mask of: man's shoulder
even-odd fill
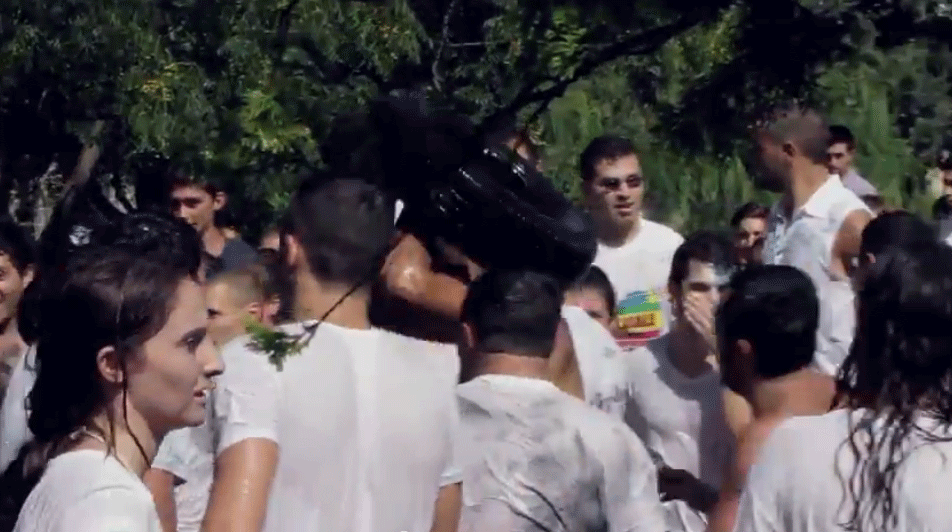
[[[672,252],[684,241],[684,237],[675,230],[661,223],[646,219],[642,219],[642,226],[646,236],[650,237],[652,244],[661,247],[670,247]]]

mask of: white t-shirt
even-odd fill
[[[604,271],[615,289],[618,301],[617,308],[619,329],[623,331],[618,339],[619,345],[627,350],[643,345],[648,341],[665,334],[670,330],[671,310],[667,287],[674,252],[684,240],[677,232],[661,224],[642,219],[639,231],[632,240],[617,248],[608,247],[600,243],[594,264]]]
[[[741,499],[736,532],[834,532],[847,530],[841,525],[850,519],[855,502],[844,488],[852,477],[857,460],[847,440],[850,432],[850,420],[859,421],[861,413],[843,409],[818,416],[795,417],[784,422],[769,435],[748,477]],[[864,530],[892,530],[906,532],[948,532],[952,523],[952,461],[952,442],[926,442],[923,433],[944,438],[952,438],[952,431],[938,428],[936,422],[921,418],[916,422],[923,432],[914,431],[906,440],[904,451],[908,453],[896,472],[893,494],[893,514],[899,519],[895,525],[879,526],[880,520],[865,524]],[[862,509],[869,510],[869,498],[860,496]],[[865,441],[865,429],[856,436],[860,442]],[[880,422],[873,422],[880,427],[878,434],[883,435]]]
[[[441,487],[459,482],[461,473],[457,463],[458,413],[454,394],[460,367],[455,346],[427,342],[376,329],[354,330],[323,323],[300,353],[288,356],[280,372],[268,361],[267,356],[246,346],[246,337],[227,344],[221,353],[226,369],[218,381],[213,397],[218,438],[217,453],[247,438],[264,438],[278,442],[280,453],[275,479],[272,485],[264,530],[268,532],[379,532],[384,531],[429,532],[433,521],[435,500]],[[303,332],[304,324],[291,324],[280,328],[296,336]]]
[[[175,476],[177,481],[173,491],[176,510],[177,532],[199,532],[207,507],[214,474],[214,456],[213,437],[208,421],[199,427],[188,427],[168,433],[163,440],[152,463],[152,467],[166,471]]]
[[[865,203],[843,185],[838,176],[832,175],[787,221],[778,202],[770,212],[763,252],[764,263],[788,265],[799,269],[809,276],[816,288],[820,304],[820,319],[817,334],[816,368],[829,375],[835,375],[846,356],[852,343],[855,326],[854,292],[850,280],[833,272],[833,245],[846,217],[854,211],[871,212]]]
[[[151,494],[140,479],[113,457],[96,450],[78,450],[65,453],[51,460],[37,485],[30,493],[19,515],[13,532],[162,532]]]
[[[553,384],[545,380],[501,375],[484,375],[458,386],[461,424],[465,442],[461,447],[463,470],[463,502],[459,532],[554,530],[574,531],[590,530],[663,532],[664,528],[654,468],[641,442],[622,422],[557,389]]]
[[[631,397],[625,416],[626,421],[654,455],[670,467],[687,471],[712,488],[719,488],[726,468],[733,456],[734,439],[724,417],[720,372],[715,370],[694,378],[685,377],[671,362],[667,350],[669,336],[651,342],[628,355]],[[669,530],[683,530],[689,532],[703,532],[706,526],[706,517],[681,501],[664,502]]]
[[[26,401],[35,381],[35,375],[34,371],[36,360],[35,348],[31,345],[25,354],[20,357],[12,372],[6,394],[0,407],[0,472],[4,471],[15,458],[20,449],[32,438],[27,422],[28,414],[26,406]]]
[[[623,417],[628,394],[628,384],[623,353],[610,332],[579,307],[563,306],[562,313],[570,333],[581,375],[586,401],[591,405],[620,419]]]

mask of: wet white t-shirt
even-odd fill
[[[32,439],[32,435],[28,427],[28,412],[26,406],[26,401],[35,381],[35,349],[31,346],[24,355],[20,357],[13,369],[8,385],[7,391],[0,407],[0,473],[4,470],[15,458],[22,446]]]
[[[512,532],[547,530],[564,532],[590,530],[664,532],[664,528],[654,468],[641,441],[622,422],[559,390],[547,380],[501,375],[484,375],[458,386],[462,432],[463,502],[459,532],[482,532],[493,530]]]
[[[723,414],[722,386],[720,372],[715,370],[693,378],[684,375],[672,364],[667,353],[669,337],[665,336],[627,355],[631,396],[625,416],[626,421],[654,455],[670,467],[687,471],[712,488],[719,488],[726,468],[733,456],[734,439]],[[706,516],[680,500],[664,503],[669,530],[683,530],[687,532],[703,532],[706,527]]]
[[[620,419],[623,417],[628,394],[628,386],[625,363],[623,358],[624,354],[611,334],[606,329],[579,307],[563,306],[562,315],[566,321],[573,344],[582,380],[586,402],[595,407]]]
[[[604,271],[614,287],[617,297],[617,322],[620,330],[618,340],[619,344],[623,349],[630,350],[665,334],[670,330],[671,310],[667,286],[674,252],[684,240],[677,232],[661,224],[643,219],[639,231],[632,240],[617,248],[608,247],[600,243],[594,264]]]
[[[13,532],[162,532],[151,494],[141,480],[114,458],[96,450],[78,450],[65,453],[51,460],[37,485],[30,493],[21,510]]]
[[[163,440],[152,463],[153,468],[169,472],[176,478],[173,494],[176,507],[177,532],[199,532],[205,514],[210,496],[211,487],[214,476],[214,455],[213,436],[207,419],[206,423],[198,427],[188,427],[168,433]]]
[[[736,532],[836,532],[848,530],[842,525],[850,519],[855,501],[844,488],[852,477],[857,459],[848,442],[851,417],[855,424],[861,421],[860,413],[842,409],[818,416],[794,417],[784,422],[770,434],[749,474],[741,499],[736,528]],[[939,428],[935,421],[922,417],[915,422],[919,428],[906,438],[903,448],[906,457],[896,471],[892,513],[899,521],[884,528],[875,511],[876,520],[864,526],[864,530],[886,530],[908,532],[946,532],[952,524],[952,441],[928,442],[924,435],[952,440],[952,430]],[[879,436],[884,436],[881,421],[874,421],[872,427]],[[860,495],[863,513],[869,509],[870,498]],[[857,441],[864,442],[865,430],[860,430]]]
[[[300,353],[287,356],[280,371],[268,361],[267,356],[246,346],[246,338],[240,338],[223,347],[222,356],[226,368],[219,380],[213,396],[218,453],[247,438],[264,438],[278,442],[280,453],[263,530],[267,532],[378,532],[385,531],[428,532],[433,522],[435,503],[440,487],[458,483],[461,473],[457,463],[458,414],[454,390],[459,377],[459,360],[455,346],[425,342],[376,329],[354,330],[323,323]],[[304,333],[304,324],[290,324],[280,329],[295,335]]]

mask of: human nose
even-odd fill
[[[218,350],[212,341],[210,337],[207,336],[201,343],[197,351],[197,358],[205,377],[211,379],[221,374],[224,369],[224,365]]]

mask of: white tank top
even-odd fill
[[[855,325],[854,293],[850,280],[832,271],[834,241],[847,215],[858,210],[870,212],[865,203],[843,185],[838,176],[831,176],[789,220],[785,218],[778,202],[773,206],[769,219],[763,254],[764,264],[778,264],[794,266],[806,273],[815,284],[820,302],[820,318],[815,366],[826,374],[834,375],[845,358],[852,342]]]

